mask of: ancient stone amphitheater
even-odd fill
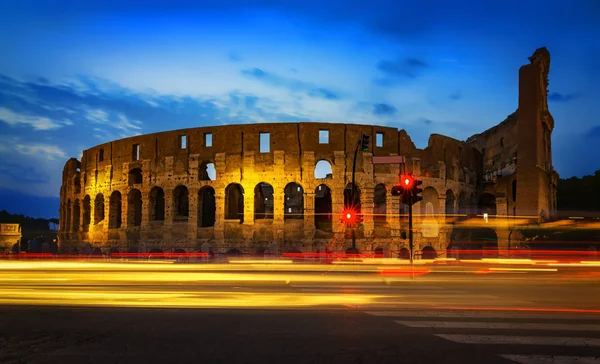
[[[521,67],[519,87],[519,109],[500,124],[465,141],[433,134],[426,149],[417,149],[405,130],[381,126],[325,123],[282,123],[201,127],[131,137],[96,146],[84,151],[81,161],[71,158],[64,166],[61,194],[59,243],[63,252],[159,252],[266,253],[342,251],[350,246],[349,230],[340,220],[341,211],[350,201],[352,167],[355,145],[363,133],[371,136],[369,151],[358,151],[355,202],[361,212],[362,222],[355,230],[357,246],[361,251],[380,251],[406,256],[408,246],[406,208],[390,191],[402,172],[411,172],[423,180],[423,201],[415,205],[415,250],[425,258],[446,253],[459,223],[487,213],[499,223],[481,227],[501,245],[510,237],[511,225],[506,217],[529,214],[542,219],[555,211],[555,186],[558,175],[552,170],[549,142],[553,124],[545,101],[549,55],[543,47],[530,58],[531,64]],[[405,155],[406,164],[373,164],[373,156]],[[526,145],[527,153],[517,156],[517,147]],[[544,171],[537,168],[540,160],[546,164]]]

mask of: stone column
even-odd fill
[[[214,232],[216,245],[220,246],[224,244],[224,231],[225,209],[225,187],[221,188],[215,188],[215,202],[216,206]]]
[[[273,241],[277,243],[280,246],[282,246],[284,239],[284,198],[285,194],[284,192],[284,188],[277,184],[273,186],[274,188],[274,212],[272,229],[273,233]]]
[[[197,238],[198,226],[198,218],[199,198],[198,193],[199,189],[195,187],[188,188],[188,213],[187,232],[188,242],[195,242]]]
[[[130,222],[133,223],[130,218],[129,209],[129,195],[128,193],[124,193],[121,197],[122,208],[121,213],[121,228],[126,228],[128,227]],[[129,191],[129,187],[127,190]]]
[[[441,223],[446,222],[446,195],[444,194],[440,194],[438,195],[439,207],[439,211],[436,212],[437,216],[435,217],[437,221],[443,222]]]
[[[446,180],[446,164],[442,161],[438,161],[438,168],[439,174],[438,178]]]
[[[305,246],[312,245],[312,240],[314,239],[316,227],[315,226],[315,208],[314,204],[315,198],[315,191],[304,191],[304,234]]]
[[[361,192],[361,212],[363,216],[363,225],[364,233],[365,237],[371,238],[373,236],[374,228],[374,222],[373,218],[374,204],[373,200],[374,194],[374,185],[366,185]]]
[[[508,203],[506,197],[496,197],[496,207],[495,228],[498,239],[498,249],[500,253],[499,255],[504,257],[509,255],[508,248],[509,250],[509,234],[510,232],[508,222]]]
[[[150,224],[151,207],[150,204],[150,192],[148,191],[143,191],[141,192],[142,202],[142,214],[141,225],[142,231],[148,228]]]
[[[174,219],[175,212],[174,209],[174,199],[173,197],[174,191],[172,188],[166,189],[165,187],[164,192],[164,206],[165,204],[164,219],[163,237],[163,241],[171,242],[172,238],[172,230]]]

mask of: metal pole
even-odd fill
[[[361,142],[362,136],[361,137],[357,143],[355,149],[353,161],[352,175],[351,194],[351,206],[354,206],[355,186],[355,174],[356,162],[358,150],[358,148]],[[353,253],[356,252],[356,243],[355,228],[355,224],[352,224],[352,247]]]
[[[408,207],[409,215],[409,237],[410,257],[410,261],[412,267],[413,261],[413,238],[412,219],[412,201],[409,201]],[[408,197],[412,199],[412,196]]]

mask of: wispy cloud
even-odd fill
[[[390,86],[407,79],[414,79],[421,75],[424,69],[429,67],[427,63],[423,60],[415,58],[406,58],[392,61],[390,60],[380,60],[376,66],[377,70],[382,74],[382,77],[377,78],[374,80],[375,84],[382,86]]]
[[[384,103],[373,104],[373,114],[382,116],[385,115],[391,115],[395,114],[397,110],[394,106]]]
[[[36,130],[48,130],[57,129],[62,127],[66,125],[73,125],[69,120],[65,120],[61,122],[54,121],[47,117],[43,117],[34,115],[28,115],[15,112],[3,107],[0,107],[0,121],[1,121],[12,126],[29,126]]]
[[[550,92],[548,95],[548,101],[553,102],[566,102],[571,101],[577,97],[577,95],[572,93],[570,94],[563,94],[556,92]]]
[[[41,144],[26,144],[15,144],[15,150],[20,153],[25,155],[34,156],[39,156],[44,157],[51,160],[62,159],[67,158],[67,154],[61,149],[57,145]]]
[[[289,91],[303,93],[311,97],[320,98],[330,100],[339,100],[341,97],[339,93],[325,87],[320,86],[307,82],[292,78],[277,75],[259,68],[252,68],[250,69],[245,69],[241,71],[244,76],[248,77],[272,86],[288,89]]]

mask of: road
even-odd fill
[[[328,266],[251,264],[210,266],[193,265],[68,262],[3,262],[0,267],[0,363],[7,363],[341,363],[600,363],[600,281],[596,268],[548,270],[514,266],[494,270],[454,266],[442,268],[421,266],[414,276],[401,267]]]

